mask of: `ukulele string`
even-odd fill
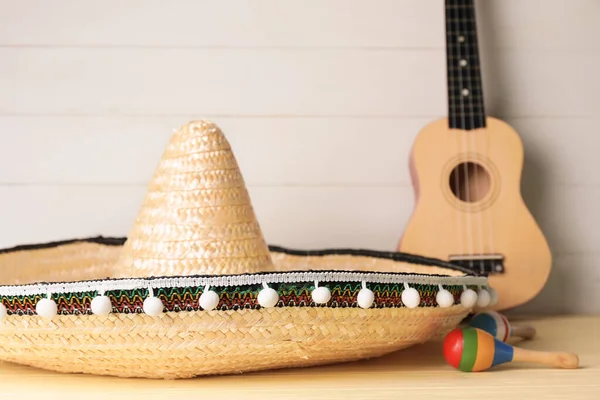
[[[493,222],[493,215],[490,209],[485,208],[482,212],[482,218],[485,219],[484,223],[488,232],[487,238],[489,239],[487,245],[489,254],[495,254],[495,250]],[[480,90],[480,97],[477,104],[482,120],[481,126],[487,126],[483,95],[483,90]],[[487,129],[482,138],[485,158],[489,160],[489,154],[490,146]],[[477,57],[477,62],[480,67],[479,71],[480,88],[483,88],[483,80],[480,56],[479,55],[479,46],[475,46],[476,52],[474,57]],[[473,31],[477,33],[477,21],[475,11],[475,6],[472,6],[472,15],[471,15]],[[494,182],[493,180],[493,176],[488,170],[489,178],[490,176],[488,191],[492,191]],[[490,270],[494,271],[494,265],[492,265]]]
[[[458,44],[458,32],[454,30],[452,20],[454,18],[452,4],[447,0],[446,5],[447,21],[449,22],[447,27],[448,33],[447,43],[449,52],[447,62],[449,91],[448,92],[450,108],[449,113],[449,117],[451,120],[452,129],[456,129],[457,123],[457,114],[458,106],[456,97],[454,94],[455,89],[452,85],[456,84],[456,79],[449,79],[451,77],[455,77],[453,63],[455,55],[455,40]],[[455,201],[454,214],[456,218],[457,235],[460,255],[464,255],[466,253],[463,228],[463,217],[461,207],[461,194],[460,175],[458,170],[460,163],[460,157],[459,162],[452,174],[454,179],[455,195],[454,197]],[[451,132],[449,128],[448,132],[455,140],[455,152],[460,156],[461,152],[459,137],[456,132]]]
[[[472,80],[472,62],[476,61],[477,42],[475,44],[476,32],[474,22],[474,15],[470,16],[470,12],[474,12],[474,7],[473,0],[469,0],[465,6],[469,8],[459,8],[459,24],[462,30],[462,22],[464,22],[465,41],[467,49],[473,50],[473,55],[468,50],[465,58],[466,64],[462,65],[459,60],[458,66],[466,71],[467,75],[468,97],[469,100],[467,110],[470,114],[471,130],[466,133],[469,137],[469,145],[472,145],[472,149],[468,149],[468,152],[478,156],[479,152],[477,134],[475,131],[475,106],[479,107],[478,99],[472,96],[479,95],[480,100],[482,91],[474,87],[474,83],[477,84],[475,79]],[[484,210],[477,212],[478,226],[473,226],[474,229],[478,229],[479,249],[474,252],[480,254],[485,253],[484,249],[483,226],[484,225],[483,214]],[[475,193],[474,200],[479,202],[481,193],[479,188],[481,183],[478,176],[478,164],[473,162],[474,187]],[[482,273],[485,270],[484,259],[480,256],[479,265]],[[477,121],[480,122],[479,127],[483,127],[483,121]]]
[[[460,98],[461,122],[461,127],[463,128],[460,133],[462,137],[462,160],[464,176],[464,197],[468,206],[470,203],[470,193],[467,158],[468,156],[468,147],[464,130],[465,126],[465,109],[462,88],[463,88],[462,75],[462,71],[451,62],[451,67],[456,69],[458,73],[459,87],[457,91],[454,87],[454,93]],[[460,28],[460,16],[453,12],[453,15],[458,34],[457,39],[459,36],[463,38],[463,41],[457,40],[456,50],[457,48],[457,58],[453,60],[454,62],[462,60],[461,51],[461,44],[466,42],[467,38]],[[473,254],[473,237],[470,212],[465,212],[466,217],[467,245],[469,251],[469,255]],[[473,260],[469,258],[469,268],[473,271]],[[461,4],[457,4],[456,10],[460,10]],[[461,193],[460,188],[457,193]]]

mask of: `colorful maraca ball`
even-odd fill
[[[457,328],[450,332],[445,338],[443,344],[443,351],[444,357],[448,364],[464,372],[474,372],[483,371],[499,364],[510,362],[513,357],[513,348],[497,340],[488,333],[480,329],[470,327],[465,328]]]
[[[473,317],[469,323],[470,326],[481,329],[487,332],[497,339],[505,343],[511,335],[511,327],[507,319],[503,315],[493,311],[488,311],[486,312],[478,313]]]
[[[531,326],[513,326],[508,322],[507,318],[503,315],[494,311],[486,311],[475,315],[469,323],[469,326],[484,330],[496,338],[496,339],[506,343],[508,339],[514,336],[523,338],[524,339],[533,339],[536,334],[536,329]]]
[[[532,362],[560,368],[577,368],[580,360],[576,354],[563,352],[547,352],[528,350],[511,346],[496,339],[488,333],[480,329],[472,327],[456,328],[445,337],[443,344],[443,353],[446,360],[450,365],[464,372],[474,372],[483,371],[500,364],[511,362]]]

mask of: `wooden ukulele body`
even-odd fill
[[[398,250],[448,260],[465,256],[471,261],[462,261],[479,270],[480,259],[496,255],[503,270],[489,273],[490,286],[498,292],[499,300],[493,309],[499,310],[511,308],[529,301],[544,287],[551,269],[552,256],[545,237],[522,199],[520,188],[523,159],[523,146],[518,133],[506,123],[498,119],[487,117],[485,127],[470,130],[450,129],[447,118],[438,120],[426,126],[417,137],[412,150],[410,166],[416,198],[416,205],[408,225],[399,243]]]

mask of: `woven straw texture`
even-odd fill
[[[35,316],[10,315],[3,321],[0,331],[0,359],[62,372],[78,372],[105,375],[170,379],[185,378],[201,375],[232,373],[265,369],[316,365],[378,356],[426,341],[448,332],[466,316],[469,310],[458,305],[445,309],[431,307],[413,309],[401,308],[364,310],[356,308],[280,308],[232,311],[209,311],[166,313],[159,317],[151,317],[144,314],[112,314],[108,316],[57,316],[51,322]],[[90,243],[77,243],[53,248],[0,254],[0,276],[3,283],[10,277],[23,283],[34,277],[42,277],[55,281],[71,273],[79,279],[96,279],[104,277],[123,248]],[[303,258],[276,253],[273,257],[283,263],[275,265],[278,270],[300,269]],[[428,267],[398,262],[394,269],[401,271],[407,268],[412,271],[431,272]],[[389,260],[369,261],[369,269],[379,270],[378,262],[389,268]],[[18,275],[11,266],[15,261],[21,265]],[[60,265],[61,269],[46,268],[49,265]],[[329,267],[328,263],[313,265]]]
[[[268,249],[258,223],[241,173],[229,143],[219,128],[211,122],[200,120],[185,125],[173,135],[152,178],[141,207],[120,258],[113,268],[113,277],[132,277],[201,274],[234,274],[273,270]]]
[[[169,379],[296,366],[305,366],[379,356],[443,334],[457,325],[471,310],[457,305],[447,308],[430,307],[373,309],[316,307],[262,308],[253,310],[170,312],[154,317],[144,314],[76,315],[59,315],[50,320],[34,316],[9,315],[0,324],[0,359],[58,371]],[[335,256],[320,258],[275,254],[274,265],[256,218],[241,174],[228,142],[218,128],[208,121],[194,121],[184,126],[173,135],[153,176],[135,222],[123,247],[86,243],[73,243],[52,248],[21,251],[0,254],[0,284],[17,284],[38,282],[74,281],[116,277],[175,276],[195,274],[218,275],[283,270],[327,269],[407,272],[432,274],[463,275],[455,271],[365,257]]]
[[[187,378],[201,375],[234,373],[265,369],[316,365],[378,356],[428,340],[437,333],[450,331],[465,315],[465,309],[459,305],[448,309],[431,308],[423,309],[373,309],[280,308],[245,311],[171,313],[155,318],[142,314],[118,314],[104,318],[95,316],[79,317],[59,316],[49,323],[34,317],[25,318],[16,316],[8,317],[0,334],[0,359],[62,372],[77,372],[126,377],[139,377],[168,379]]]

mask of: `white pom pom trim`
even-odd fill
[[[407,283],[404,283],[404,289],[401,296],[402,301],[405,306],[409,308],[415,308],[419,306],[420,302],[420,297],[419,293],[416,289],[409,287]]]
[[[344,281],[378,283],[400,284],[404,283],[433,285],[442,284],[446,286],[454,285],[482,286],[487,285],[487,278],[482,276],[468,276],[445,277],[416,275],[378,273],[359,271],[345,271],[341,272],[323,271],[325,272],[312,271],[308,272],[279,272],[260,274],[228,275],[205,277],[180,277],[115,279],[79,282],[65,282],[16,285],[0,285],[0,297],[17,295],[21,296],[40,295],[45,296],[48,292],[66,294],[66,293],[95,292],[101,290],[130,290],[146,288],[150,285],[156,288],[189,287],[203,287],[207,285],[222,287],[232,287],[242,285],[256,285],[265,282],[269,284],[282,283],[311,282],[309,281],[331,282]]]
[[[51,299],[51,294],[49,293],[46,298],[42,298],[36,305],[36,313],[40,316],[47,319],[51,319],[57,315],[57,305],[55,301]]]
[[[497,291],[491,287],[488,287],[487,289],[490,295],[490,301],[489,305],[492,306],[496,305],[497,304],[499,299]]]
[[[276,290],[271,288],[265,283],[263,283],[263,289],[258,293],[257,300],[261,307],[270,308],[275,307],[279,300],[279,296]]]
[[[485,308],[486,307],[490,304],[491,298],[490,293],[486,290],[482,288],[478,291],[477,300],[477,306],[481,308]]]
[[[448,290],[444,289],[442,285],[438,285],[439,289],[439,290],[436,296],[436,301],[441,308],[447,308],[453,305],[454,303],[454,298],[453,296]]]
[[[463,284],[463,292],[460,299],[461,300],[461,304],[466,308],[470,308],[474,306],[476,304],[477,300],[477,293],[471,289],[468,289],[465,284],[464,286]]]
[[[374,292],[367,288],[366,283],[364,280],[362,283],[362,288],[359,292],[357,296],[357,303],[361,308],[366,309],[370,308],[373,305],[374,301]]]
[[[214,309],[218,306],[220,299],[219,294],[214,291],[210,290],[210,285],[205,285],[203,292],[199,299],[199,304],[202,309],[206,311],[210,311]]]
[[[149,291],[149,297],[146,298],[143,303],[143,310],[147,315],[155,317],[161,315],[163,312],[164,306],[162,302],[159,298],[155,297],[154,296],[153,290],[150,286]]]
[[[100,292],[99,295],[92,299],[90,307],[93,314],[97,315],[106,316],[112,312],[112,305],[109,297],[105,296],[103,292]]]
[[[314,302],[318,304],[325,304],[330,301],[331,295],[330,290],[326,287],[319,287],[317,281],[315,281],[315,289],[311,292],[311,296]]]

